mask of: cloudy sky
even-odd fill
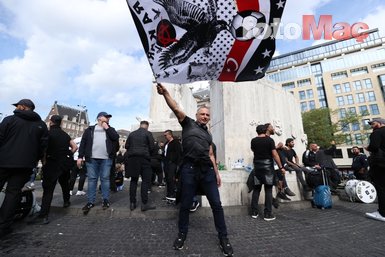
[[[135,117],[148,117],[152,74],[144,53],[125,0],[0,0],[0,115],[11,115],[14,108],[10,105],[22,98],[31,98],[37,106],[36,110],[44,119],[55,99],[61,104],[72,106],[83,105],[88,109],[91,122],[99,111],[106,111],[114,115],[110,123],[117,129],[129,129],[136,121]],[[385,23],[379,24],[385,16],[385,2],[381,0],[314,0],[310,1],[298,0],[288,0],[282,24],[294,23],[301,24],[303,15],[314,14],[317,20],[320,15],[333,15],[333,22],[347,22],[351,24],[361,21],[368,23],[370,28],[379,28],[384,35]],[[290,52],[318,43],[300,39],[278,40],[277,45],[279,54]]]

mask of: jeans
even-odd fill
[[[0,230],[4,230],[9,228],[13,222],[15,212],[21,201],[21,197],[22,193],[21,189],[29,180],[32,173],[32,168],[0,168],[0,184],[1,189],[7,181],[7,186],[5,192],[5,197],[3,203],[0,208]]]
[[[89,203],[94,203],[96,196],[96,191],[98,178],[100,177],[101,185],[102,196],[103,200],[109,200],[110,178],[110,171],[112,163],[112,159],[90,159],[90,161],[86,162],[88,182],[87,198]]]
[[[42,185],[43,189],[42,203],[40,212],[40,216],[48,216],[50,209],[53,196],[56,185],[58,181],[62,188],[63,200],[65,203],[70,201],[70,196],[69,192],[70,190],[69,186],[70,172],[66,167],[55,161],[46,160],[47,162],[43,167],[43,181]]]
[[[272,190],[273,186],[271,185],[266,185],[265,183],[264,187],[265,193],[265,204],[264,213],[267,214],[271,214],[272,212],[272,201],[273,199],[272,194]],[[252,195],[251,205],[251,209],[254,211],[258,211],[258,202],[262,185],[256,185],[254,188]]]
[[[188,231],[190,209],[195,195],[196,195],[198,184],[205,194],[208,200],[213,213],[215,226],[218,233],[218,237],[219,239],[227,237],[227,230],[224,217],[224,212],[221,204],[215,172],[213,168],[208,166],[207,168],[202,169],[202,176],[197,176],[201,170],[189,163],[186,163],[182,165],[180,177],[181,181],[181,201],[180,206],[178,228],[179,226],[179,232],[187,235]]]

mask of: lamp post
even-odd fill
[[[78,125],[77,123],[78,127],[77,125],[76,137],[79,137],[80,128],[81,116],[82,111],[84,111],[86,107],[85,105],[76,105],[81,108],[83,109],[80,110],[79,108],[79,111],[77,115],[78,117]]]

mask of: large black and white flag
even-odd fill
[[[250,81],[262,78],[265,74],[275,50],[275,33],[284,9],[285,1],[281,0],[149,0],[127,0],[127,2],[155,77],[158,82],[181,83],[189,83],[194,81],[207,80],[232,81]]]

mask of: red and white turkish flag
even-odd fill
[[[232,81],[250,81],[262,78],[265,74],[275,50],[275,32],[283,12],[286,0],[239,0],[235,1],[225,0],[127,0],[127,2],[155,77],[158,82],[178,83],[179,84],[205,80]]]

